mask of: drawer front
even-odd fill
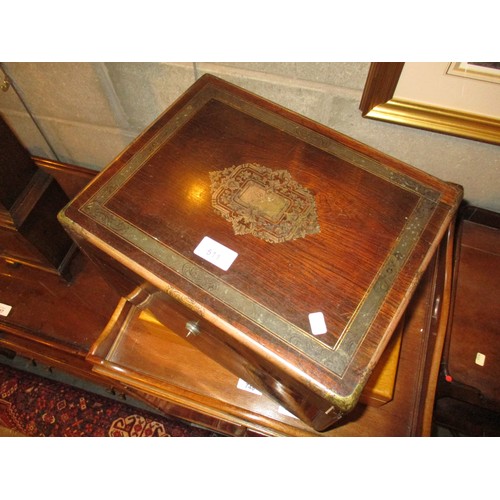
[[[231,372],[251,385],[272,397],[293,414],[319,431],[331,426],[352,408],[346,407],[341,394],[337,396],[334,383],[329,384],[304,368],[300,367],[283,357],[279,357],[259,344],[251,341],[249,336],[244,333],[243,325],[222,323],[220,319],[189,299],[184,304],[167,293],[160,290],[114,258],[89,245],[83,239],[82,248],[100,269],[104,278],[124,297],[134,306],[149,310],[161,323]],[[356,400],[352,398],[352,407],[356,404]]]
[[[163,292],[155,292],[141,302],[160,322],[179,335],[185,338],[199,350],[251,385],[273,397],[292,413],[305,422],[309,422],[318,430],[328,427],[343,415],[315,389],[314,384],[308,386],[302,381],[307,377],[296,367],[287,367],[286,360],[279,360],[261,353],[246,342],[242,336],[219,328],[194,310],[187,307]]]

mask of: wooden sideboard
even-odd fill
[[[91,351],[104,330],[112,324],[113,314],[119,313],[120,297],[103,279],[98,269],[79,251],[68,264],[72,280],[70,285],[59,276],[23,266],[13,267],[4,262],[0,263],[0,302],[12,306],[10,314],[0,317],[0,348],[3,354],[24,356],[93,382],[122,391],[148,403],[166,414],[215,430],[225,435],[248,436],[407,436],[430,435],[436,383],[442,352],[449,306],[453,227],[426,271],[406,313],[402,329],[394,388],[391,400],[379,406],[360,403],[350,415],[327,432],[316,432],[285,412],[270,398],[237,388],[238,378],[210,360],[150,318],[133,311],[127,331],[121,333],[122,346],[101,355]],[[38,167],[54,176],[70,199],[90,180],[96,172],[78,167],[36,158]]]
[[[60,186],[49,173],[38,167],[30,154],[19,141],[14,133],[0,115],[0,171],[1,179],[0,186],[0,260],[15,266],[21,265],[44,270],[69,279],[66,267],[76,247],[74,242],[57,221],[57,214],[69,199]]]

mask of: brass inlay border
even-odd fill
[[[227,306],[337,375],[342,377],[386,297],[387,291],[391,288],[431,217],[440,198],[439,192],[383,165],[379,162],[347,147],[330,138],[266,109],[258,107],[234,95],[208,85],[197,94],[138,151],[119,172],[109,179],[79,210],[118,236],[141,250]],[[167,139],[171,136],[211,99],[215,99],[281,130],[309,144],[345,160],[354,165],[418,195],[419,201],[402,230],[393,249],[367,291],[363,300],[353,315],[334,347],[330,347],[308,333],[226,283],[216,276],[157,240],[106,207],[107,201],[154,155]]]

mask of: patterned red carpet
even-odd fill
[[[0,426],[11,430],[15,433],[26,436],[69,437],[105,437],[200,437],[217,436],[213,432],[188,425],[182,422],[163,418],[155,414],[58,382],[53,381],[0,364]]]

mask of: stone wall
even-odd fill
[[[0,112],[32,154],[100,170],[118,154],[153,120],[203,73],[212,73],[341,132],[438,177],[464,186],[466,200],[472,204],[500,212],[500,153],[499,146],[362,118],[359,105],[370,63],[313,63],[269,63],[98,63],[3,63],[2,67],[11,79],[14,86],[5,92],[0,92]]]

